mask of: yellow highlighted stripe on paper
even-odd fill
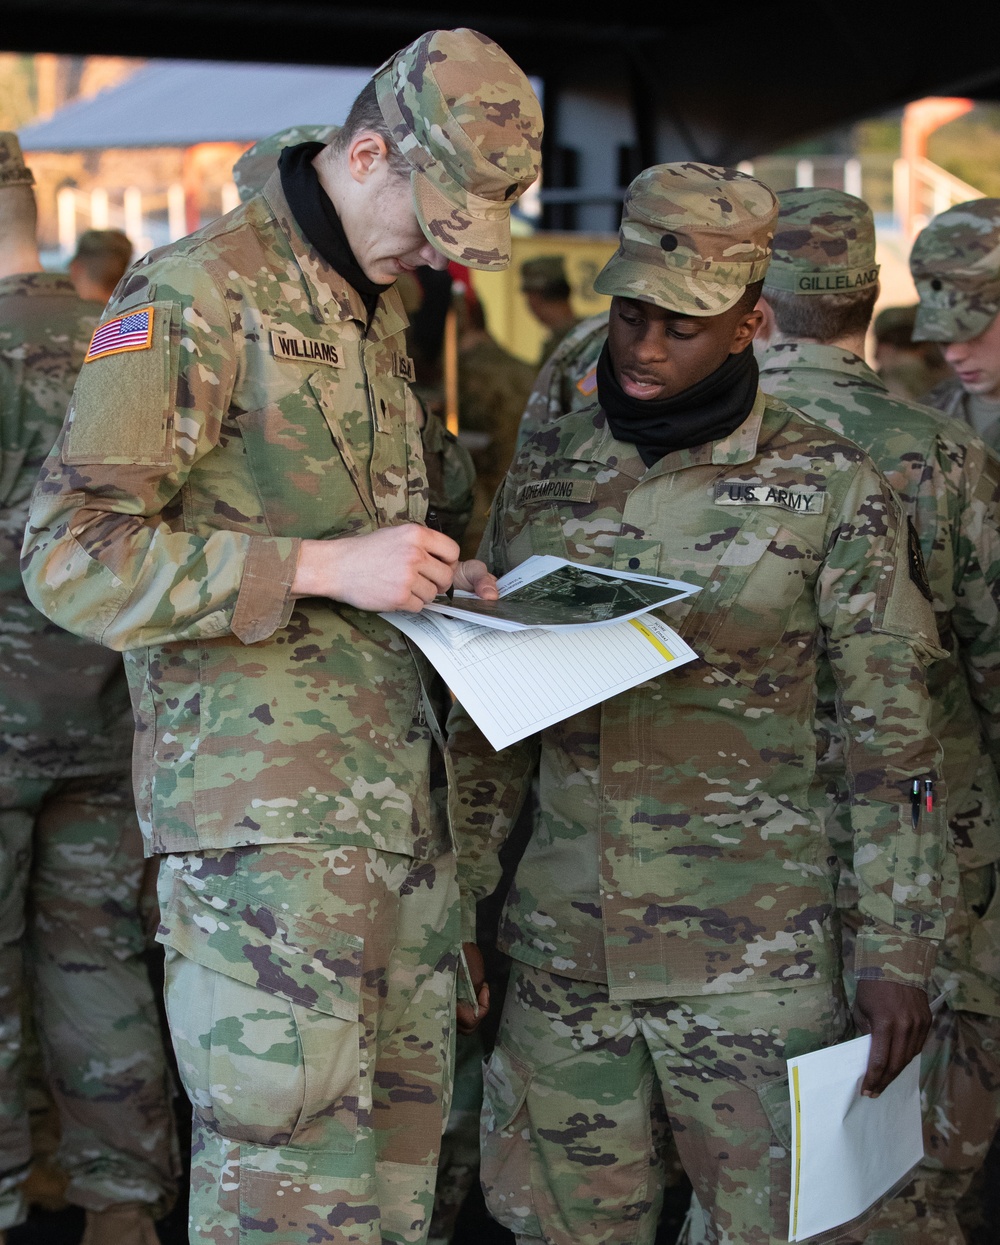
[[[667,660],[675,661],[675,656],[663,643],[648,627],[644,625],[640,619],[631,619],[631,625],[636,628]]]
[[[794,1197],[792,1209],[792,1225],[790,1234],[793,1239],[797,1239],[797,1224],[800,1188],[802,1137],[801,1130],[801,1117],[799,1075],[799,1069],[796,1065],[792,1070],[793,1107],[795,1118],[794,1188]]]

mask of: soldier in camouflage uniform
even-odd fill
[[[920,300],[912,340],[941,342],[945,359],[957,375],[939,384],[923,399],[930,405],[967,424],[995,451],[1000,451],[1000,199],[981,199],[958,205],[935,217],[918,236],[911,252],[910,267]]]
[[[155,1003],[143,958],[144,936],[139,907],[143,853],[129,779],[132,724],[126,680],[119,656],[68,634],[35,611],[24,594],[18,562],[32,486],[61,426],[72,388],[101,308],[78,298],[68,277],[42,272],[36,248],[33,181],[13,134],[0,134],[0,663],[0,1233],[26,1218],[21,1188],[33,1158],[25,1098],[22,1008],[35,1004],[37,1033],[62,1132],[56,1161],[69,1177],[68,1199],[87,1209],[86,1244],[156,1242],[151,1212],[165,1210],[175,1197],[176,1145],[165,1058]]]
[[[542,120],[527,78],[494,42],[471,30],[429,32],[390,59],[361,93],[335,142],[288,147],[262,192],[217,223],[144,259],[125,279],[89,349],[62,435],[39,480],[23,569],[33,599],[65,626],[124,651],[137,718],[136,783],[148,851],[160,855],[161,938],[167,949],[167,1010],[182,1077],[194,1107],[191,1235],[212,1242],[423,1241],[427,1228],[440,1135],[447,1114],[459,924],[455,875],[435,714],[442,692],[431,671],[376,611],[417,608],[453,583],[495,594],[482,563],[458,567],[458,545],[426,524],[428,497],[418,407],[412,393],[395,277],[423,263],[502,269],[510,260],[509,206],[537,176]]]
[[[961,1245],[963,1238],[953,1207],[986,1154],[1000,1117],[1000,972],[1000,902],[990,908],[1000,854],[1000,614],[1000,465],[966,425],[891,396],[863,359],[865,337],[878,289],[873,213],[864,202],[834,189],[795,189],[781,193],[779,222],[764,288],[765,322],[758,336],[770,346],[761,363],[761,387],[862,446],[890,480],[919,538],[933,596],[940,645],[949,655],[929,669],[933,730],[943,748],[951,835],[959,863],[962,901],[938,955],[933,992],[947,992],[924,1053],[926,1161],[916,1180],[875,1220],[879,1245]],[[850,828],[842,745],[833,707],[835,688],[829,680],[820,688],[819,735],[831,743],[820,774],[830,780],[833,802],[828,829],[839,852],[849,866]],[[840,900],[852,929],[856,924],[856,887],[850,870],[841,879]]]
[[[511,463],[517,438],[519,422],[535,378],[535,369],[506,351],[489,332],[481,305],[476,301],[466,309],[460,308],[461,326],[458,343],[458,384],[460,425],[463,438],[469,446],[475,469],[475,487],[472,519],[462,540],[463,551],[474,557],[484,532],[492,500]]]
[[[542,255],[523,261],[520,272],[521,291],[532,314],[548,332],[542,346],[538,361],[539,366],[543,365],[579,322],[579,317],[575,315],[570,302],[571,289],[567,277],[562,255]]]
[[[463,541],[474,508],[476,469],[469,454],[446,428],[443,420],[427,410],[422,401],[420,416],[425,422],[422,432],[422,444],[428,487],[428,509],[436,515],[439,529],[457,541]],[[280,154],[287,147],[306,142],[331,143],[342,127],[316,124],[290,127],[258,141],[245,151],[233,166],[233,177],[243,203],[260,192],[277,167]],[[401,294],[404,281],[417,295],[417,306],[421,293],[419,281],[411,273],[403,272],[395,285]]]
[[[917,1051],[931,1023],[926,993],[944,920],[945,825],[940,802],[911,820],[911,781],[938,783],[940,751],[929,730],[930,704],[921,668],[940,650],[920,556],[897,499],[862,449],[758,390],[751,342],[778,204],[763,184],[732,170],[686,163],[648,169],[629,187],[618,250],[595,284],[612,298],[608,347],[598,363],[598,402],[544,427],[522,450],[498,498],[482,552],[497,573],[536,553],[691,579],[702,592],[663,611],[701,658],[495,754],[461,710],[454,711],[452,738],[467,904],[496,884],[498,849],[534,776],[540,806],[502,918],[501,942],[516,962],[498,1040],[485,1077],[483,1178],[491,1211],[526,1243],[650,1242],[654,1233],[664,1177],[658,1158],[664,1115],[709,1221],[709,1240],[755,1245],[786,1240],[789,1186],[786,1058],[848,1037],[836,919],[836,863],[813,802],[815,689],[819,666],[829,661],[838,689],[852,793],[851,812],[863,923],[857,938],[857,1026],[874,1036],[863,1092],[878,1093]]]
[[[608,328],[608,313],[601,313],[582,321],[567,335],[538,374],[521,418],[515,454],[546,423],[567,413],[593,404],[597,390],[597,363],[607,338]]]

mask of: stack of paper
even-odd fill
[[[648,614],[654,607],[698,591],[695,585],[570,564],[557,558],[535,557],[498,581],[502,600],[490,603],[463,596],[448,602],[440,598],[418,614],[390,613],[382,614],[422,650],[495,748],[502,748],[609,697],[694,659],[697,655],[665,622]],[[548,576],[553,576],[551,596],[546,591]]]
[[[920,1057],[916,1057],[877,1098],[861,1097],[860,1089],[868,1063],[871,1041],[869,1035],[788,1060],[792,1121],[792,1171],[789,1242],[803,1241],[857,1218],[889,1191],[896,1188],[923,1156],[919,1082]]]

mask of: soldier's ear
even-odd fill
[[[755,339],[762,346],[766,347],[774,336],[777,328],[775,315],[773,309],[765,297],[761,297],[757,302],[755,310],[761,313],[761,320],[756,330]]]
[[[352,178],[359,183],[364,183],[376,172],[380,164],[387,161],[388,151],[385,140],[379,135],[371,131],[360,131],[349,144],[346,155],[348,169]]]
[[[732,354],[740,353],[750,346],[764,318],[759,302],[754,308],[740,317],[735,327],[734,335],[730,350]]]

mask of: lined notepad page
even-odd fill
[[[530,630],[515,632],[477,630],[471,637],[466,625],[437,614],[392,614],[383,615],[421,648],[495,748],[500,749],[607,698],[695,658],[694,651],[662,621],[647,614],[639,619],[605,626],[561,631]]]

